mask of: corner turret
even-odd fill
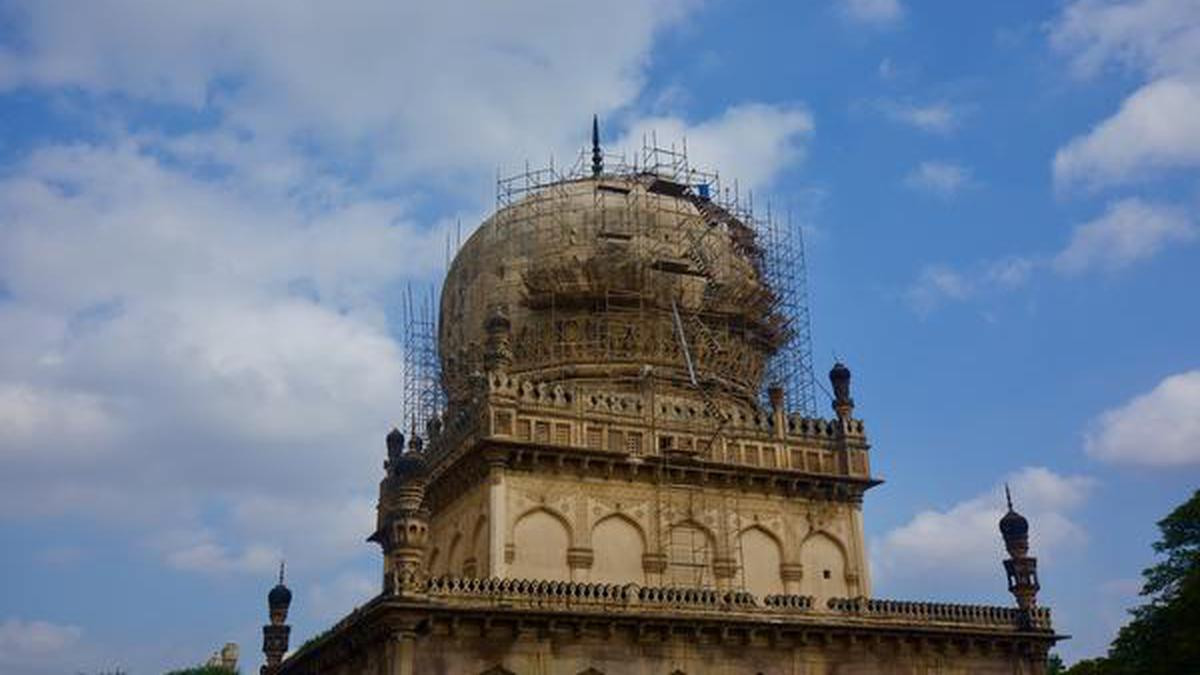
[[[387,436],[388,459],[385,463],[386,475],[380,484],[380,495],[377,507],[377,528],[367,540],[379,544],[385,559],[383,587],[385,592],[401,595],[419,595],[424,579],[424,557],[429,524],[429,514],[424,502],[427,479],[427,467],[421,438],[413,433],[406,453],[403,449],[404,435],[394,428]]]
[[[291,591],[284,583],[285,566],[281,561],[278,582],[268,593],[269,624],[263,626],[263,652],[267,660],[261,669],[262,675],[272,675],[278,668],[288,650],[290,633],[290,627],[286,623],[292,597]]]
[[[1029,549],[1029,524],[1026,518],[1014,510],[1010,490],[1006,484],[1005,489],[1007,511],[999,522],[999,528],[1005,543],[1009,558],[1003,561],[1008,583],[1008,589],[1013,595],[1021,612],[1023,628],[1034,628],[1034,610],[1037,605],[1037,594],[1040,589],[1037,572],[1037,559],[1028,555]]]

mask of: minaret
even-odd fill
[[[1014,596],[1021,613],[1022,628],[1034,628],[1033,611],[1037,605],[1036,595],[1040,588],[1037,575],[1037,559],[1028,555],[1029,549],[1028,535],[1029,527],[1028,520],[1013,509],[1011,494],[1006,484],[1005,491],[1008,510],[999,522],[999,528],[1004,540],[1009,558],[1003,561],[1008,581],[1008,589]]]
[[[421,439],[414,432],[407,453],[404,449],[404,435],[394,428],[387,436],[388,460],[384,464],[387,474],[380,484],[380,497],[377,509],[377,529],[367,540],[379,544],[385,557],[384,591],[395,595],[416,596],[423,592],[425,547],[428,536],[429,514],[423,503],[426,484],[426,466]]]
[[[279,582],[268,593],[269,624],[263,626],[263,652],[267,659],[260,671],[263,675],[271,675],[276,672],[289,647],[290,626],[285,623],[292,598],[291,592],[284,583],[284,562],[280,563]]]
[[[600,145],[599,129],[598,124],[598,116],[593,115],[592,140],[592,174],[597,177],[601,175],[603,171],[603,156]]]
[[[855,405],[850,393],[851,371],[840,361],[835,363],[829,373],[829,377],[834,393],[833,408],[843,425],[851,418]]]

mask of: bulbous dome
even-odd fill
[[[631,387],[648,378],[683,392],[698,383],[712,393],[752,402],[761,386],[765,361],[787,337],[787,323],[773,310],[774,296],[763,277],[755,230],[693,188],[649,174],[601,175],[556,183],[503,208],[485,221],[462,246],[447,274],[441,295],[439,345],[444,385],[452,402],[465,396],[471,376],[483,371],[489,330],[505,330],[512,356],[504,360],[508,372],[543,382],[592,382]],[[488,319],[501,314],[506,323]]]
[[[999,523],[999,528],[1004,539],[1007,540],[1024,538],[1028,536],[1029,528],[1029,524],[1026,518],[1010,508],[1007,512],[1001,519]]]
[[[289,588],[280,582],[270,590],[268,594],[268,602],[269,608],[273,609],[288,608],[292,599],[292,594]]]

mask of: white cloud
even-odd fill
[[[400,347],[389,333],[386,296],[399,282],[429,275],[441,259],[442,231],[411,224],[402,201],[372,197],[344,184],[290,178],[281,185],[241,169],[222,179],[195,178],[176,150],[157,140],[124,137],[108,144],[42,148],[0,178],[0,282],[10,295],[0,307],[0,467],[0,509],[9,514],[75,514],[140,522],[153,534],[165,527],[212,527],[212,540],[181,543],[162,554],[171,565],[186,570],[258,570],[284,550],[326,564],[370,549],[348,544],[347,527],[336,528],[340,548],[325,549],[327,536],[305,537],[252,516],[261,500],[291,500],[303,486],[297,517],[355,511],[362,535],[370,526],[369,509],[363,509],[377,474],[383,435],[400,414],[402,371]],[[228,515],[224,522],[210,522],[213,508]]]
[[[328,581],[313,584],[308,593],[306,613],[323,622],[334,621],[378,594],[381,583],[380,579],[368,577],[358,573],[344,573]]]
[[[1003,483],[999,483],[983,493],[944,509],[931,509],[918,513],[907,523],[890,531],[872,545],[875,575],[892,579],[903,577],[919,579],[935,573],[938,578],[975,578],[995,575],[1001,560],[1006,556],[997,523],[1005,511]],[[1030,521],[1031,548],[1034,555],[1047,555],[1081,545],[1086,539],[1086,532],[1070,516],[1085,500],[1095,483],[1089,477],[1061,475],[1043,467],[1025,467],[1008,478],[1016,509]]]
[[[927,265],[921,271],[916,281],[910,285],[905,294],[907,302],[919,313],[926,314],[948,300],[964,300],[974,292],[973,284],[964,275],[950,267],[943,265]]]
[[[1081,77],[1094,77],[1108,64],[1141,71],[1157,76],[1200,68],[1200,3],[1195,0],[1139,0],[1116,2],[1108,0],[1078,0],[1069,4],[1050,28],[1051,44],[1069,57],[1074,71]]]
[[[841,7],[846,16],[856,21],[869,24],[880,25],[892,24],[901,19],[904,13],[904,8],[899,0],[842,0]]]
[[[921,105],[910,102],[901,102],[889,100],[875,101],[875,107],[888,119],[931,133],[947,134],[957,129],[961,124],[962,110],[946,102],[937,102]],[[884,76],[883,63],[879,72]],[[889,65],[888,73],[892,71]]]
[[[958,163],[937,160],[923,161],[907,174],[904,180],[905,184],[911,188],[931,193],[944,198],[949,198],[972,183],[970,170]]]
[[[1045,266],[1044,262],[1036,258],[1024,256],[1011,256],[1003,258],[981,261],[973,264],[956,267],[944,264],[924,265],[916,279],[905,289],[904,298],[913,310],[920,315],[926,315],[944,304],[1016,290],[1028,284],[1036,272]]]
[[[1188,242],[1196,239],[1197,231],[1186,212],[1174,207],[1151,203],[1135,198],[1128,198],[1111,204],[1103,215],[1094,220],[1076,227],[1068,246],[1054,258],[1055,269],[1064,274],[1075,274],[1096,267],[1114,270],[1153,256],[1168,244]]]
[[[1098,416],[1086,436],[1086,450],[1089,455],[1104,461],[1162,467],[1200,464],[1200,370],[1193,370],[1166,377],[1152,390]]]
[[[1096,185],[1136,180],[1157,169],[1186,168],[1200,166],[1200,81],[1169,78],[1155,81],[1141,88],[1124,101],[1119,111],[1086,134],[1076,138],[1056,152],[1053,168],[1055,177],[1061,184],[1084,183]]]
[[[987,280],[1003,288],[1010,289],[1020,287],[1027,283],[1037,267],[1037,261],[1027,257],[1014,256],[990,262],[986,267],[985,276]]]
[[[640,147],[644,136],[657,135],[660,143],[669,138],[686,139],[688,155],[694,166],[718,169],[727,188],[735,178],[743,188],[765,187],[782,169],[803,160],[807,143],[815,128],[811,114],[801,107],[758,104],[746,104],[729,108],[720,117],[691,124],[675,117],[661,117],[638,120],[624,137],[613,144],[630,156]]]
[[[1051,43],[1070,59],[1073,71],[1081,77],[1094,77],[1109,64],[1141,74],[1148,81],[1125,100],[1117,112],[1059,150],[1054,158],[1054,176],[1061,185],[1083,184],[1096,186],[1141,179],[1147,171],[1200,166],[1200,57],[1200,3],[1195,0],[1137,0],[1130,2],[1102,2],[1098,0],[1079,0],[1067,6],[1051,27]]]
[[[278,567],[283,554],[278,550],[262,544],[252,544],[245,546],[241,552],[233,552],[228,547],[217,542],[210,531],[176,532],[163,537],[161,544],[165,561],[175,569],[212,574],[247,573],[268,573]]]
[[[79,640],[82,632],[79,627],[68,625],[60,625],[38,620],[30,621],[10,617],[0,623],[0,663],[21,663],[31,658],[57,654],[75,645]]]
[[[285,555],[299,567],[331,569],[373,549],[366,542],[386,431],[402,412],[402,351],[391,334],[397,288],[437,276],[452,213],[430,225],[428,186],[460,203],[466,223],[478,222],[495,165],[582,146],[592,112],[611,113],[632,129],[627,140],[655,128],[663,140],[687,136],[692,157],[749,186],[769,184],[777,172],[803,159],[813,117],[799,105],[738,104],[711,119],[687,123],[669,115],[643,120],[636,104],[654,35],[680,17],[687,3],[625,3],[611,12],[603,56],[578,48],[595,35],[589,3],[551,3],[538,9],[482,8],[465,15],[450,7],[367,2],[354,13],[331,7],[296,13],[289,4],[217,2],[170,10],[157,3],[113,0],[71,10],[43,2],[22,8],[20,52],[0,45],[0,87],[83,91],[90,118],[112,116],[93,142],[37,146],[0,175],[0,444],[0,511],[13,518],[49,514],[136,524],[133,536],[174,569],[209,574],[261,573]],[[214,123],[200,132],[127,129],[121,110],[147,101],[197,110]]]
[[[484,3],[465,11],[452,4],[367,1],[348,11],[338,4],[317,4],[295,12],[291,2],[272,0],[247,4],[225,0],[179,7],[138,0],[109,0],[76,7],[38,2],[23,7],[21,47],[0,51],[0,87],[76,88],[96,95],[123,94],[133,98],[220,112],[226,126],[247,132],[257,143],[283,143],[294,139],[363,163],[386,177],[409,177],[464,168],[489,172],[498,164],[574,150],[584,142],[591,113],[610,114],[634,100],[643,84],[643,69],[655,35],[681,18],[688,3],[622,1],[604,11],[603,50],[579,48],[596,40],[595,5],[581,0],[532,4]]]

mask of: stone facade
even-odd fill
[[[383,549],[382,594],[268,672],[301,675],[400,675],[410,673],[552,675],[747,673],[790,675],[1042,673],[1054,635],[1047,610],[1036,607],[1036,561],[1018,548],[1010,576],[1019,609],[872,600],[861,507],[864,494],[875,485],[864,423],[855,417],[848,369],[838,364],[831,373],[835,417],[823,420],[787,411],[780,388],[771,388],[767,406],[758,399],[765,365],[789,332],[776,312],[750,227],[690,186],[650,173],[602,174],[555,183],[496,213],[463,247],[444,284],[439,346],[448,406],[418,435],[390,434],[373,541]],[[1006,539],[1018,536],[1010,518]]]

